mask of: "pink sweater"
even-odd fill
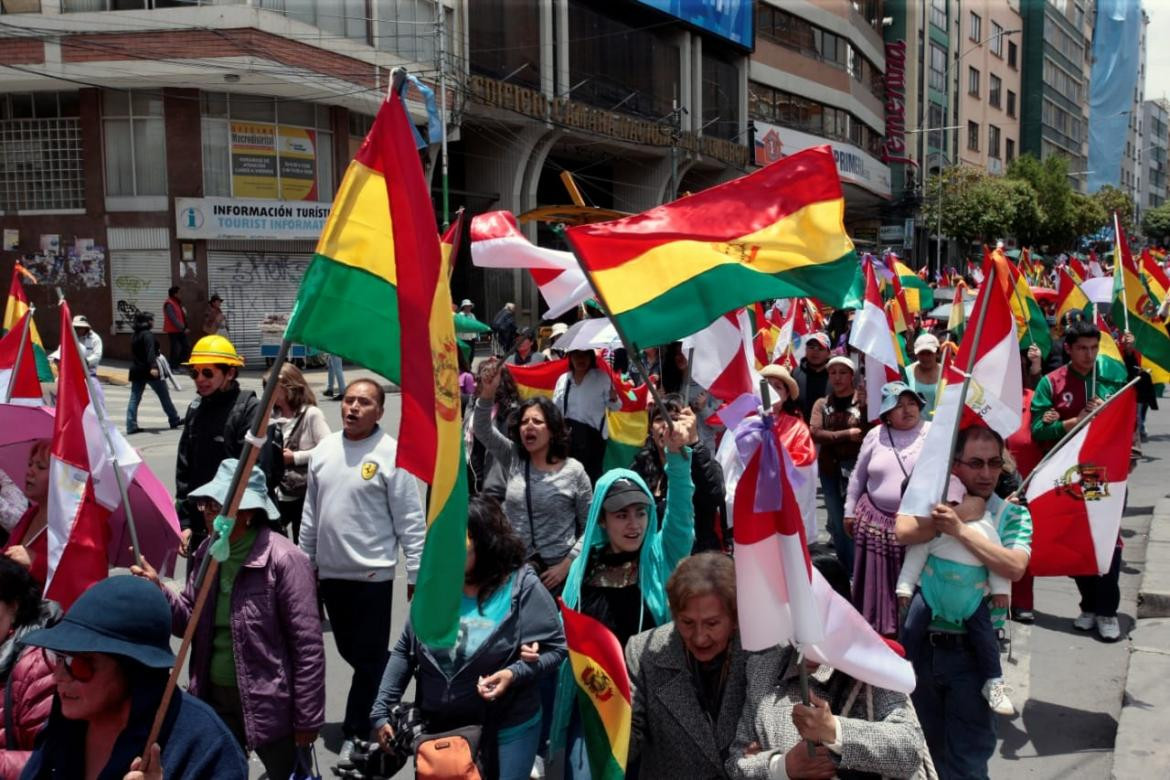
[[[911,473],[921,450],[930,423],[923,421],[912,430],[902,431],[883,425],[876,426],[868,432],[863,440],[856,464],[849,481],[844,511],[845,517],[854,517],[856,503],[863,493],[867,494],[871,503],[883,513],[893,514],[897,511],[901,498],[901,489],[906,473]],[[891,433],[893,437],[893,448],[890,437]]]

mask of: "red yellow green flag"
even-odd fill
[[[592,778],[596,780],[620,780],[625,774],[632,723],[632,709],[630,685],[621,645],[613,634],[599,621],[568,608],[562,602],[561,607],[570,665],[578,688],[578,700],[583,732]]]
[[[638,452],[645,444],[649,430],[649,416],[648,411],[649,387],[645,384],[635,386],[630,382],[624,380],[602,359],[598,363],[609,375],[620,404],[619,409],[606,411],[607,437],[603,463],[604,470],[615,468],[629,468]]]
[[[36,278],[19,263],[15,263],[2,325],[4,332],[12,330],[19,325],[25,313],[30,311],[30,304],[22,283],[22,277],[36,283]],[[41,338],[34,319],[30,317],[29,324],[29,341],[35,361],[38,380],[42,382],[53,382],[54,378]]]
[[[1097,395],[1105,399],[1121,388],[1128,380],[1128,371],[1123,358],[1109,326],[1099,312],[1095,314],[1095,324],[1101,334],[1098,356],[1095,367],[1097,374]]]
[[[1028,346],[1034,344],[1040,348],[1042,355],[1046,357],[1052,349],[1052,342],[1043,308],[1036,299],[1025,275],[1004,257],[1003,265],[1009,269],[1012,279],[1007,282],[1009,299],[1014,317],[1017,323],[1017,336],[1021,345]],[[996,248],[995,253],[1002,255],[1002,250]]]
[[[536,397],[552,398],[557,380],[568,370],[568,358],[562,358],[557,360],[531,364],[522,366],[518,365],[507,365],[507,369],[516,385],[520,400],[526,400]]]
[[[895,257],[892,270],[904,291],[904,298],[910,313],[914,313],[931,310],[936,306],[933,290],[922,277]]]
[[[1170,370],[1170,336],[1166,328],[1166,316],[1161,307],[1164,298],[1158,298],[1149,276],[1142,272],[1132,256],[1123,229],[1114,220],[1117,239],[1114,257],[1114,297],[1112,305],[1112,320],[1134,336],[1134,346],[1146,360],[1163,369]]]
[[[1067,267],[1062,266],[1057,268],[1058,281],[1057,314],[1057,321],[1061,320],[1067,312],[1074,311],[1084,312],[1090,306],[1090,302],[1087,296],[1082,290]]]
[[[430,484],[425,546],[411,610],[412,627],[421,642],[435,647],[451,647],[456,640],[464,574],[468,493],[463,463],[457,359],[449,284],[448,256],[441,251],[438,231],[408,119],[399,96],[393,93],[380,108],[370,133],[347,170],[312,261],[304,277],[285,337],[350,359],[398,383],[402,390],[402,415],[396,463]]]
[[[593,286],[631,346],[665,344],[699,330],[727,312],[758,300],[812,295],[838,307],[844,303],[859,263],[843,224],[844,202],[832,150],[824,146],[798,152],[744,177],[627,218],[569,228],[565,233]]]

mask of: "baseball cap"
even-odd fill
[[[835,355],[827,362],[827,366],[841,365],[856,373],[856,365],[851,357],[843,355]]]
[[[631,479],[622,477],[617,479],[610,485],[603,502],[603,509],[608,512],[616,512],[634,504],[640,504],[648,506],[650,502],[650,498],[646,491]]]
[[[826,349],[831,348],[831,342],[828,335],[823,332],[819,331],[810,334],[806,337],[808,342],[812,342],[814,341],[819,343]]]
[[[928,333],[924,333],[915,339],[913,350],[915,354],[924,351],[938,352],[940,345],[938,338],[932,334]]]

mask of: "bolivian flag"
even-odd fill
[[[468,495],[462,448],[458,368],[447,264],[452,254],[442,252],[428,190],[400,95],[392,93],[381,107],[369,135],[346,172],[313,259],[303,279],[285,337],[348,358],[400,384],[402,408],[397,464],[430,484],[426,540],[411,611],[412,627],[422,643],[437,647],[453,647],[458,635],[458,615],[464,576]]]
[[[904,291],[905,299],[911,313],[931,310],[936,306],[933,291],[925,280],[895,257],[892,270],[899,281]]]
[[[1140,271],[1131,253],[1122,228],[1115,224],[1117,238],[1114,273],[1115,290],[1112,308],[1112,319],[1134,335],[1134,346],[1148,361],[1165,370],[1170,370],[1170,336],[1166,328],[1166,317],[1161,311],[1162,300],[1150,286],[1150,278]]]
[[[22,276],[36,283],[35,277],[19,263],[15,263],[3,321],[3,329],[6,333],[18,326],[26,312],[30,311],[29,301],[21,280]],[[54,378],[41,338],[34,319],[29,319],[29,343],[32,348],[36,366],[38,380],[42,382],[53,382]]]
[[[622,405],[618,410],[606,410],[606,416],[608,436],[603,463],[603,470],[615,468],[630,468],[636,455],[646,442],[649,429],[648,402],[648,386],[644,384],[636,388],[620,390],[619,395]]]
[[[1066,266],[1058,266],[1057,271],[1058,276],[1057,321],[1061,320],[1067,312],[1073,311],[1086,312],[1091,303]]]
[[[561,607],[570,664],[577,687],[577,699],[592,780],[621,780],[625,775],[632,721],[632,709],[630,685],[621,645],[616,638],[603,624],[588,616],[568,608],[562,602]]]
[[[568,357],[553,361],[549,361],[521,366],[517,365],[507,365],[506,368],[516,384],[521,401],[536,397],[552,398],[557,380],[570,369]]]
[[[1144,280],[1152,296],[1161,302],[1162,307],[1167,306],[1166,299],[1167,291],[1170,291],[1170,279],[1159,264],[1156,258],[1159,253],[1144,249],[1141,255],[1141,268],[1144,275]],[[1154,385],[1170,383],[1170,371],[1151,362],[1143,356],[1141,362],[1142,368],[1149,372]],[[1166,253],[1160,253],[1164,259]]]
[[[1112,335],[1111,329],[1100,314],[1095,313],[1095,324],[1101,334],[1098,356],[1096,362],[1097,382],[1098,386],[1097,395],[1104,400],[1122,387],[1128,380],[1128,370],[1117,344]]]
[[[1043,309],[1032,293],[1031,288],[1025,275],[1004,257],[1004,266],[1010,270],[1012,278],[1006,281],[1009,287],[1008,293],[1012,311],[1017,323],[1017,335],[1021,345],[1030,346],[1034,344],[1040,348],[1042,356],[1047,357],[1052,347],[1052,341]],[[997,248],[995,253],[1002,253]]]
[[[831,148],[824,146],[802,151],[741,178],[627,218],[569,228],[565,233],[599,296],[632,348],[669,343],[703,328],[725,313],[759,300],[811,295],[837,307],[843,306],[859,262],[843,224],[844,200]]]

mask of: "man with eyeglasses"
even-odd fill
[[[182,530],[179,553],[185,557],[196,549],[208,532],[203,514],[188,497],[189,491],[212,481],[221,462],[228,458],[240,458],[245,438],[259,404],[255,392],[242,390],[237,380],[237,373],[244,361],[230,341],[222,336],[210,335],[200,339],[194,346],[187,362],[197,395],[188,408],[183,423],[176,461],[175,495]],[[263,468],[268,458],[262,458],[260,462]]]
[[[996,746],[993,712],[982,691],[986,681],[980,672],[975,650],[964,627],[932,621],[920,591],[910,604],[902,637],[908,658],[913,662],[918,682],[912,698],[932,756],[942,778],[988,778],[987,764]],[[897,515],[894,533],[899,544],[925,543],[942,533],[950,535],[992,573],[1014,582],[1024,575],[1031,552],[1032,523],[1029,511],[1019,504],[1005,502],[994,493],[1004,465],[1004,444],[1002,438],[990,429],[974,425],[959,431],[952,472],[967,494],[960,507],[947,503],[937,504],[928,518]],[[997,528],[999,544],[980,532],[971,521],[981,518]],[[914,629],[925,622],[930,624],[925,631]],[[969,517],[982,504],[983,512]]]
[[[1119,389],[1120,385],[1110,383],[1096,370],[1101,334],[1095,325],[1083,318],[1068,323],[1064,333],[1064,350],[1069,362],[1044,376],[1038,384],[1031,403],[1032,440],[1047,451],[1080,421]],[[1119,580],[1121,557],[1121,539],[1118,535],[1109,572],[1104,575],[1079,576],[1074,578],[1079,592],[1081,613],[1073,622],[1074,628],[1080,631],[1096,630],[1101,639],[1110,642],[1117,641],[1121,635],[1117,612],[1120,602]],[[1132,432],[1118,432],[1118,435],[1132,435]]]

